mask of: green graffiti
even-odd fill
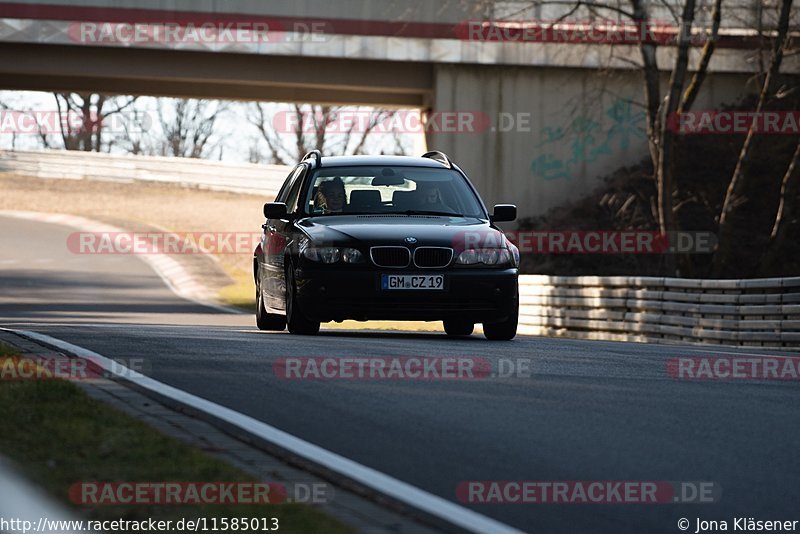
[[[617,99],[603,111],[605,116],[610,119],[610,126],[603,131],[600,123],[589,116],[583,115],[576,117],[564,128],[548,126],[541,129],[540,134],[541,142],[533,147],[541,150],[541,154],[532,160],[530,168],[533,175],[547,181],[571,178],[576,167],[594,162],[602,158],[611,156],[618,150],[626,150],[634,140],[644,139],[644,112],[635,110],[631,102],[627,100]],[[565,158],[558,157],[549,149],[555,146],[562,147],[566,142],[569,147],[569,156]]]

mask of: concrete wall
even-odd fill
[[[431,132],[428,137],[428,148],[444,151],[465,170],[481,192],[487,204],[513,202],[518,205],[521,217],[541,215],[551,208],[580,198],[600,185],[602,177],[621,167],[637,163],[648,156],[645,132],[644,111],[642,107],[643,85],[640,72],[628,71],[602,72],[578,69],[498,67],[454,65],[439,65],[435,73],[435,111],[473,111],[491,120],[491,127],[474,132],[440,133]],[[715,74],[708,78],[694,109],[700,110],[735,101],[745,92],[748,78],[744,75]]]

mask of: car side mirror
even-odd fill
[[[264,204],[263,212],[265,217],[268,219],[285,219],[288,217],[287,208],[286,204],[282,202],[269,202]]]
[[[493,222],[510,222],[516,220],[517,216],[517,206],[510,204],[496,204],[493,209],[493,215],[489,218]]]

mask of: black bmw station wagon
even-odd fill
[[[518,316],[518,250],[494,224],[516,219],[516,206],[506,204],[496,205],[491,215],[463,171],[441,152],[429,152],[421,157],[389,156],[323,157],[319,150],[308,153],[287,178],[275,200],[264,205],[265,224],[262,239],[255,251],[253,264],[256,289],[256,323],[261,330],[283,330],[286,326],[292,334],[317,334],[321,322],[352,320],[408,320],[443,321],[445,332],[452,336],[470,336],[476,323],[482,323],[485,336],[492,340],[510,340],[516,335]]]

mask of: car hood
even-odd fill
[[[416,215],[342,215],[307,218],[297,224],[316,245],[322,244],[335,245],[408,245],[406,238],[416,238],[415,246],[443,246],[461,248],[458,244],[474,243],[478,240],[503,243],[502,233],[491,227],[487,221],[469,217],[426,216]]]

